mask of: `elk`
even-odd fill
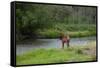
[[[69,42],[70,44],[70,38],[68,34],[67,35],[63,33],[60,34],[60,39],[62,43],[62,47],[64,50],[64,46],[65,42],[68,48],[70,46]]]

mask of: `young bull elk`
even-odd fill
[[[66,43],[68,48],[70,46],[69,42],[70,44],[70,38],[68,34],[66,35],[63,33],[61,33],[60,39],[62,43],[62,48],[64,48],[64,44]]]

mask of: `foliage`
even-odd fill
[[[75,34],[73,33],[72,37],[76,36],[76,37],[80,36],[84,36],[84,35],[83,35],[86,30],[88,34],[87,35],[85,34],[85,36],[92,35],[95,35],[96,33],[96,8],[94,7],[85,7],[73,6],[51,5],[35,4],[28,4],[20,3],[16,3],[16,40],[19,41],[26,39],[33,38],[42,37],[46,38],[47,37],[51,38],[55,38],[59,36],[59,34],[61,31],[66,32],[75,32],[77,33],[78,31],[78,34],[73,35]],[[81,31],[82,32],[83,30],[83,34],[79,33]]]

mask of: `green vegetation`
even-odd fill
[[[89,36],[96,35],[96,7],[88,7],[72,6],[67,6],[51,5],[35,4],[30,4],[16,3],[16,40],[17,42],[20,41],[33,38],[58,38],[61,32],[70,33],[68,34],[72,37],[74,37]]]
[[[96,35],[96,26],[92,24],[90,26],[89,24],[71,24],[71,25],[65,25],[65,24],[57,24],[57,25],[56,24],[54,28],[50,28],[50,29],[42,29],[42,30],[40,29],[37,30],[37,33],[43,37],[46,37],[46,38],[55,38],[55,37],[59,37],[60,34],[60,32],[64,32],[70,35],[71,37],[85,37],[85,36],[93,36]],[[63,29],[63,31],[60,30],[57,30],[57,27],[59,27],[59,29]],[[89,27],[86,26],[89,25]],[[77,26],[76,28],[75,26]],[[59,26],[60,26],[60,27]]]
[[[96,7],[92,7],[72,6],[53,5],[49,5],[45,4],[46,5],[40,4],[32,4],[16,3],[16,44],[18,44],[18,42],[22,42],[26,40],[30,41],[31,39],[34,40],[38,38],[59,38],[61,33],[63,32],[68,34],[72,37],[78,37],[91,36],[95,36],[96,34]],[[88,44],[85,46],[71,46],[70,48],[60,49],[41,49],[33,50],[24,54],[20,55],[17,55],[16,60],[17,65],[21,65],[36,64],[43,64],[54,63],[69,62],[73,62],[88,61],[92,61],[96,60],[96,46],[93,42],[92,44]]]
[[[33,50],[24,54],[20,55],[19,54],[16,58],[16,61],[17,65],[21,65],[36,64],[41,64],[56,63],[69,62],[73,62],[88,61],[95,61],[96,59],[96,43],[94,42],[90,43],[88,45],[84,46],[71,46],[70,48],[60,49],[41,49]]]

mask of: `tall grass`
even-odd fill
[[[92,52],[92,50],[96,49],[96,47],[94,43],[90,43],[92,44],[88,44],[88,46],[77,46],[75,47],[73,46],[69,48],[59,49],[54,49],[56,48],[52,49],[41,49],[33,50],[24,54],[20,55],[17,55],[16,60],[17,65],[21,65],[36,64],[41,64],[56,63],[69,62],[73,62],[88,61],[95,61],[96,59],[96,55],[93,53],[92,53],[91,52]],[[87,53],[89,52],[91,54],[89,54]]]
[[[61,24],[57,24],[55,25],[51,28],[47,29],[38,29],[37,32],[40,36],[50,38],[54,38],[59,37],[60,33],[62,32],[67,33],[72,37],[80,37],[91,36],[96,35],[96,25],[92,24],[67,24],[69,25]]]

